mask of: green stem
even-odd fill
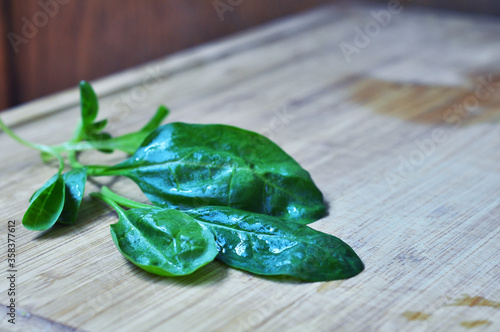
[[[80,163],[77,159],[76,152],[74,151],[68,151],[68,155],[67,153],[68,159],[72,168],[81,168],[85,167],[84,165]]]
[[[83,125],[82,121],[80,121],[77,126],[70,141],[68,142],[78,142],[82,140],[83,136],[83,131],[82,133]]]
[[[77,151],[92,150],[101,148],[103,149],[110,148],[109,144],[105,143],[102,143],[98,141],[94,141],[90,143],[86,141],[69,141],[53,147],[58,151]]]
[[[89,194],[92,197],[97,198],[103,201],[109,205],[117,212],[120,217],[125,217],[125,212],[116,202],[104,195],[100,193],[94,192],[93,192]]]
[[[121,175],[118,171],[114,172],[112,171],[108,171],[108,170],[110,166],[102,165],[84,165],[88,170],[88,175],[91,176],[104,176]]]
[[[59,174],[64,170],[64,161],[61,155],[57,150],[50,146],[39,144],[33,143],[25,140],[16,135],[0,118],[0,128],[9,136],[21,144],[34,149],[44,152],[48,153],[56,157],[59,161]]]
[[[83,141],[84,142],[67,142],[54,146],[54,148],[58,151],[78,151],[89,150],[93,149],[93,146],[87,142]]]
[[[84,122],[80,121],[77,126],[71,140],[63,144],[73,144],[82,141],[83,137],[83,123]],[[63,149],[68,152],[67,153],[70,164],[73,168],[82,168],[85,166],[79,162],[77,156],[77,151],[75,150]]]
[[[108,187],[104,186],[101,190],[100,194],[110,200],[111,200],[120,205],[129,208],[157,208],[157,207],[133,201],[117,194],[110,190]]]

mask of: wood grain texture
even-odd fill
[[[267,26],[96,82],[103,117],[111,117],[111,132],[118,134],[140,127],[162,102],[173,109],[169,121],[229,124],[260,132],[273,139],[304,166],[324,193],[330,207],[328,216],[311,226],[337,236],[352,246],[364,261],[367,270],[350,280],[321,283],[299,283],[257,277],[215,262],[185,278],[161,278],[146,273],[126,262],[114,247],[109,234],[109,224],[117,221],[117,215],[101,203],[85,198],[77,225],[57,228],[49,232],[34,233],[17,226],[19,331],[54,326],[52,330],[113,331],[248,331],[460,331],[468,327],[483,331],[496,331],[500,325],[500,269],[499,265],[500,167],[499,79],[500,25],[496,20],[405,8],[347,62],[339,44],[354,44],[355,27],[363,28],[373,20],[369,10],[382,10],[385,6],[334,5]],[[30,194],[55,172],[54,165],[41,165],[37,153],[19,145],[1,134],[0,210],[2,224],[14,219],[20,222]],[[6,114],[20,136],[33,141],[53,144],[70,137],[77,120],[77,92],[71,91],[27,105]],[[97,180],[134,199],[146,201],[132,182],[109,179]],[[115,163],[122,155],[83,154],[83,163]],[[36,120],[26,119],[25,113],[38,109]],[[7,305],[6,292],[0,292],[0,304]],[[96,184],[88,184],[87,193],[96,190]],[[6,239],[6,227],[0,227],[0,236]],[[1,242],[0,253],[6,253],[6,242]],[[50,104],[55,100],[58,108],[51,111]],[[8,287],[4,278],[0,289]],[[0,327],[8,328],[3,318]]]

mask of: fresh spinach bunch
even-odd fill
[[[67,142],[54,146],[49,146],[28,142],[18,137],[0,120],[0,127],[14,139],[41,152],[43,161],[56,157],[59,162],[58,172],[33,194],[22,223],[29,230],[47,230],[56,223],[75,224],[84,193],[87,176],[124,176],[133,180],[154,205],[145,205],[118,195],[105,187],[90,196],[101,199],[115,209],[119,217],[118,223],[111,225],[111,234],[115,244],[124,257],[146,271],[164,276],[188,275],[216,258],[231,266],[261,275],[286,275],[309,281],[323,281],[349,278],[358,274],[364,269],[363,263],[351,248],[338,238],[315,230],[305,225],[324,216],[326,212],[323,196],[306,170],[272,141],[256,133],[225,125],[205,125],[181,123],[160,124],[169,112],[164,106],[160,106],[153,118],[139,131],[115,137],[103,131],[107,124],[107,119],[96,121],[98,113],[98,100],[89,82],[80,82],[81,120],[72,138]],[[114,166],[84,165],[78,161],[78,152],[92,149],[107,153],[119,150],[131,154],[130,158]],[[71,170],[64,173],[67,159]]]

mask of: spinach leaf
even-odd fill
[[[163,105],[160,105],[157,110],[155,114],[146,125],[145,125],[138,131],[143,134],[147,133],[148,135],[154,130],[160,126],[162,121],[168,116],[169,112],[170,112],[168,108]],[[139,144],[148,136],[146,135],[140,142]]]
[[[85,140],[89,142],[107,140],[111,138],[111,135],[102,131],[106,126],[109,120],[105,119],[95,122],[93,121],[97,118],[98,110],[98,102],[97,97],[91,85],[85,81],[81,81],[80,84],[81,106],[81,115],[82,121],[75,133],[73,141]],[[114,150],[103,148],[98,150],[105,153],[110,153]]]
[[[209,228],[215,235],[219,253],[217,257],[228,265],[261,275],[288,275],[308,281],[324,281],[350,278],[360,273],[364,268],[363,263],[350,246],[338,238],[315,230],[307,226],[297,223],[285,223],[278,218],[239,210],[228,207],[210,206],[183,211],[201,224]]]
[[[214,260],[217,254],[217,249],[213,234],[204,226],[199,224],[191,217],[177,210],[137,208],[124,211],[115,204],[114,207],[119,215],[120,219],[118,223],[111,225],[111,232],[113,240],[118,249],[126,258],[139,267],[149,272],[163,276],[178,276],[190,274],[199,268]]]
[[[113,149],[123,151],[129,154],[133,154],[140,146],[141,144],[151,132],[159,126],[163,120],[169,113],[168,109],[164,106],[160,106],[155,114],[147,124],[138,131],[105,140],[101,140],[99,144],[100,148],[108,146],[108,149]]]
[[[22,222],[25,227],[30,230],[34,230],[38,231],[47,230],[55,224],[59,217],[63,208],[65,199],[65,188],[64,181],[61,175],[58,173],[50,179],[38,190],[33,195],[30,200],[30,205],[24,215]]]
[[[73,224],[76,220],[81,203],[83,198],[87,177],[87,168],[82,168],[78,169],[74,169],[62,175],[65,185],[65,195],[64,206],[62,211],[59,217],[58,222],[66,224]]]
[[[104,119],[99,121],[91,123],[92,124],[87,127],[88,132],[95,133],[101,132],[106,126],[108,122],[108,119]]]
[[[80,87],[81,113],[82,121],[84,129],[83,131],[87,131],[85,127],[89,127],[93,123],[97,116],[98,112],[98,102],[97,97],[92,87],[89,83],[85,81],[81,81],[79,87]]]
[[[115,149],[110,147],[106,148],[106,145],[111,145],[104,143],[104,147],[98,148],[98,143],[96,144],[95,142],[108,142],[112,137],[109,133],[103,132],[96,132],[92,133],[88,133],[84,135],[85,140],[86,140],[92,144],[98,151],[105,153],[112,153]]]
[[[150,133],[159,126],[164,119],[169,113],[168,109],[164,106],[160,106],[153,117],[151,118],[149,122],[138,131],[122,135],[117,137],[103,136],[108,134],[104,133],[94,134],[86,137],[91,145],[95,148],[103,152],[109,152],[115,150],[119,150],[127,153],[132,154],[139,148],[141,144]]]
[[[61,174],[57,173],[53,176],[37,190],[33,193],[29,200],[29,203],[32,203],[34,199],[40,195],[43,191],[54,183],[60,175]]]
[[[308,223],[323,217],[326,211],[322,194],[315,185],[309,174],[296,161],[270,140],[256,133],[225,125],[208,125],[177,123],[170,123],[160,127],[150,134],[136,152],[128,160],[107,169],[102,175],[122,175],[131,178],[155,205],[163,207],[187,208],[208,205],[230,206],[240,209],[276,216],[286,220]]]

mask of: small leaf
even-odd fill
[[[126,258],[139,267],[149,272],[163,276],[179,276],[189,274],[213,260],[217,254],[217,250],[213,234],[204,226],[200,225],[192,218],[177,210],[136,208],[125,211],[115,207],[120,217],[119,223],[111,225],[111,233],[115,244],[119,250]]]
[[[22,222],[27,229],[39,231],[46,230],[53,226],[59,217],[64,206],[65,194],[65,187],[63,177],[59,174],[57,174],[50,179],[38,190],[35,193],[30,200],[30,205],[24,215]]]
[[[138,131],[112,138],[106,139],[92,139],[88,141],[97,149],[103,152],[107,152],[115,150],[119,150],[132,155],[139,147],[145,139],[153,130],[157,128],[168,114],[169,112],[165,106],[160,106],[151,120],[142,128]]]
[[[111,139],[112,137],[109,133],[103,132],[99,132],[97,133],[93,133],[85,136],[85,139],[89,141],[107,141]]]
[[[324,281],[350,278],[360,273],[364,268],[363,263],[350,246],[338,238],[315,230],[305,225],[297,223],[285,223],[280,219],[273,217],[235,209],[228,207],[211,207],[194,208],[184,212],[212,231],[215,235],[219,253],[217,258],[229,265],[257,274],[266,275],[288,275],[308,281]]]
[[[100,132],[106,127],[108,120],[109,119],[104,119],[96,122],[94,122],[88,126],[87,130],[92,133],[96,133]]]
[[[81,108],[81,113],[84,130],[85,133],[87,125],[91,125],[96,118],[98,113],[98,102],[97,97],[92,87],[89,83],[85,81],[81,81],[80,84]]]
[[[33,200],[37,198],[40,194],[42,192],[47,188],[53,184],[58,178],[60,176],[59,173],[57,173],[47,181],[42,187],[35,191],[31,197],[30,197],[29,201],[31,204]]]
[[[83,198],[87,177],[87,169],[83,168],[74,169],[64,174],[63,175],[65,186],[65,195],[64,206],[62,211],[59,217],[58,222],[66,224],[74,224],[76,220],[81,203]]]
[[[168,116],[169,112],[169,111],[164,105],[160,105],[155,114],[146,125],[142,127],[139,131],[145,133],[149,133],[154,130],[161,125],[162,121]]]
[[[44,151],[42,151],[41,153],[40,151],[40,156],[43,162],[46,163],[47,163],[57,158],[54,155]]]
[[[111,146],[113,145],[108,142],[112,139],[112,136],[108,133],[104,132],[100,132],[98,133],[94,133],[88,136],[85,136],[85,139],[90,143],[96,146],[96,149],[104,153],[112,153],[115,149],[110,147],[106,148],[107,145]],[[98,147],[100,145],[105,146],[103,147]]]

